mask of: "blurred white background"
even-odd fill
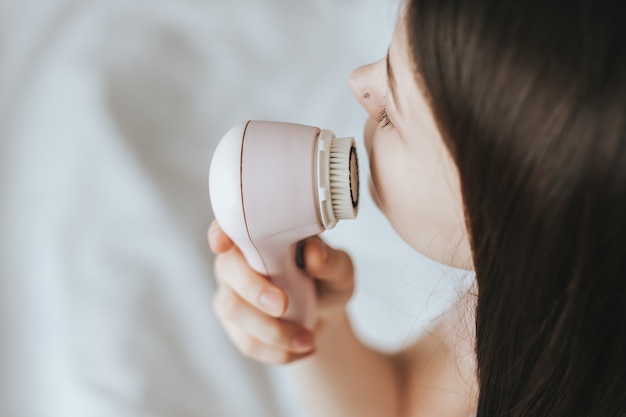
[[[397,15],[397,4],[384,0],[99,0],[1,0],[0,5],[0,416],[170,416],[251,417],[306,416],[290,383],[289,367],[268,368],[242,358],[227,340],[213,315],[211,301],[213,288],[212,261],[204,236],[212,218],[206,187],[209,160],[217,141],[231,126],[248,119],[280,120],[320,126],[343,136],[354,136],[360,144],[364,115],[346,85],[351,69],[385,56]],[[358,221],[340,223],[326,238],[354,254],[359,285],[350,309],[359,335],[380,349],[396,350],[413,340],[454,297],[460,281],[456,272],[426,260],[402,244],[373,206],[365,187]],[[360,153],[363,185],[367,180],[365,155]]]

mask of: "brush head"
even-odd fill
[[[325,228],[329,229],[335,226],[338,220],[356,218],[358,212],[359,196],[359,181],[358,162],[355,142],[353,138],[336,138],[332,132],[324,130],[320,133],[317,148],[317,155],[318,161],[317,165],[318,197],[321,221]]]
[[[335,138],[331,145],[330,160],[330,183],[333,212],[337,220],[356,218],[359,198],[359,188],[358,165],[356,150],[353,138]]]

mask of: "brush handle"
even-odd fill
[[[317,192],[315,173],[316,159],[316,145],[320,132],[319,128],[294,124],[259,121],[250,121],[247,125],[241,153],[241,190],[248,235],[257,253],[246,253],[248,261],[252,267],[267,276],[288,295],[288,307],[285,318],[291,319],[311,329],[315,323],[316,311],[315,294],[312,280],[298,268],[295,262],[296,242],[320,233],[324,230],[318,215]]]

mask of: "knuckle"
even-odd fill
[[[278,324],[269,326],[266,331],[266,337],[269,344],[276,345],[283,345],[288,338],[284,329],[280,325],[280,321]]]
[[[247,357],[252,359],[256,359],[259,350],[259,346],[260,346],[259,342],[254,339],[250,337],[243,337],[238,341],[237,346],[240,352]]]
[[[291,362],[291,356],[288,352],[284,351],[275,351],[268,360],[271,364],[278,365],[286,364],[290,362]]]
[[[249,301],[254,304],[265,290],[265,287],[251,280],[246,285],[241,287],[241,296],[245,299]]]
[[[352,281],[354,274],[354,268],[351,257],[346,252],[342,251],[336,251],[329,262],[324,267],[325,270],[324,273],[329,276],[334,277],[335,280],[348,281]]]
[[[354,272],[354,266],[352,260],[352,259],[347,252],[343,251],[339,251],[339,261],[345,270],[345,275],[353,276]]]
[[[217,313],[224,319],[231,321],[235,321],[239,316],[241,312],[242,308],[242,302],[234,293],[230,292],[220,291],[221,295],[218,294],[216,297],[215,306]]]
[[[251,337],[243,337],[237,342],[237,347],[241,354],[250,359],[273,365],[283,365],[292,362],[294,359],[293,355],[286,351],[270,347]]]

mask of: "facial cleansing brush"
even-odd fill
[[[222,229],[237,245],[252,268],[267,277],[287,293],[288,305],[284,318],[300,323],[312,330],[317,317],[314,281],[295,265],[296,249],[299,241],[334,227],[338,220],[355,218],[358,210],[359,194],[358,164],[354,138],[338,138],[330,131],[308,126],[279,122],[249,121],[234,127],[220,140],[212,159],[209,176],[209,193],[214,214]]]

